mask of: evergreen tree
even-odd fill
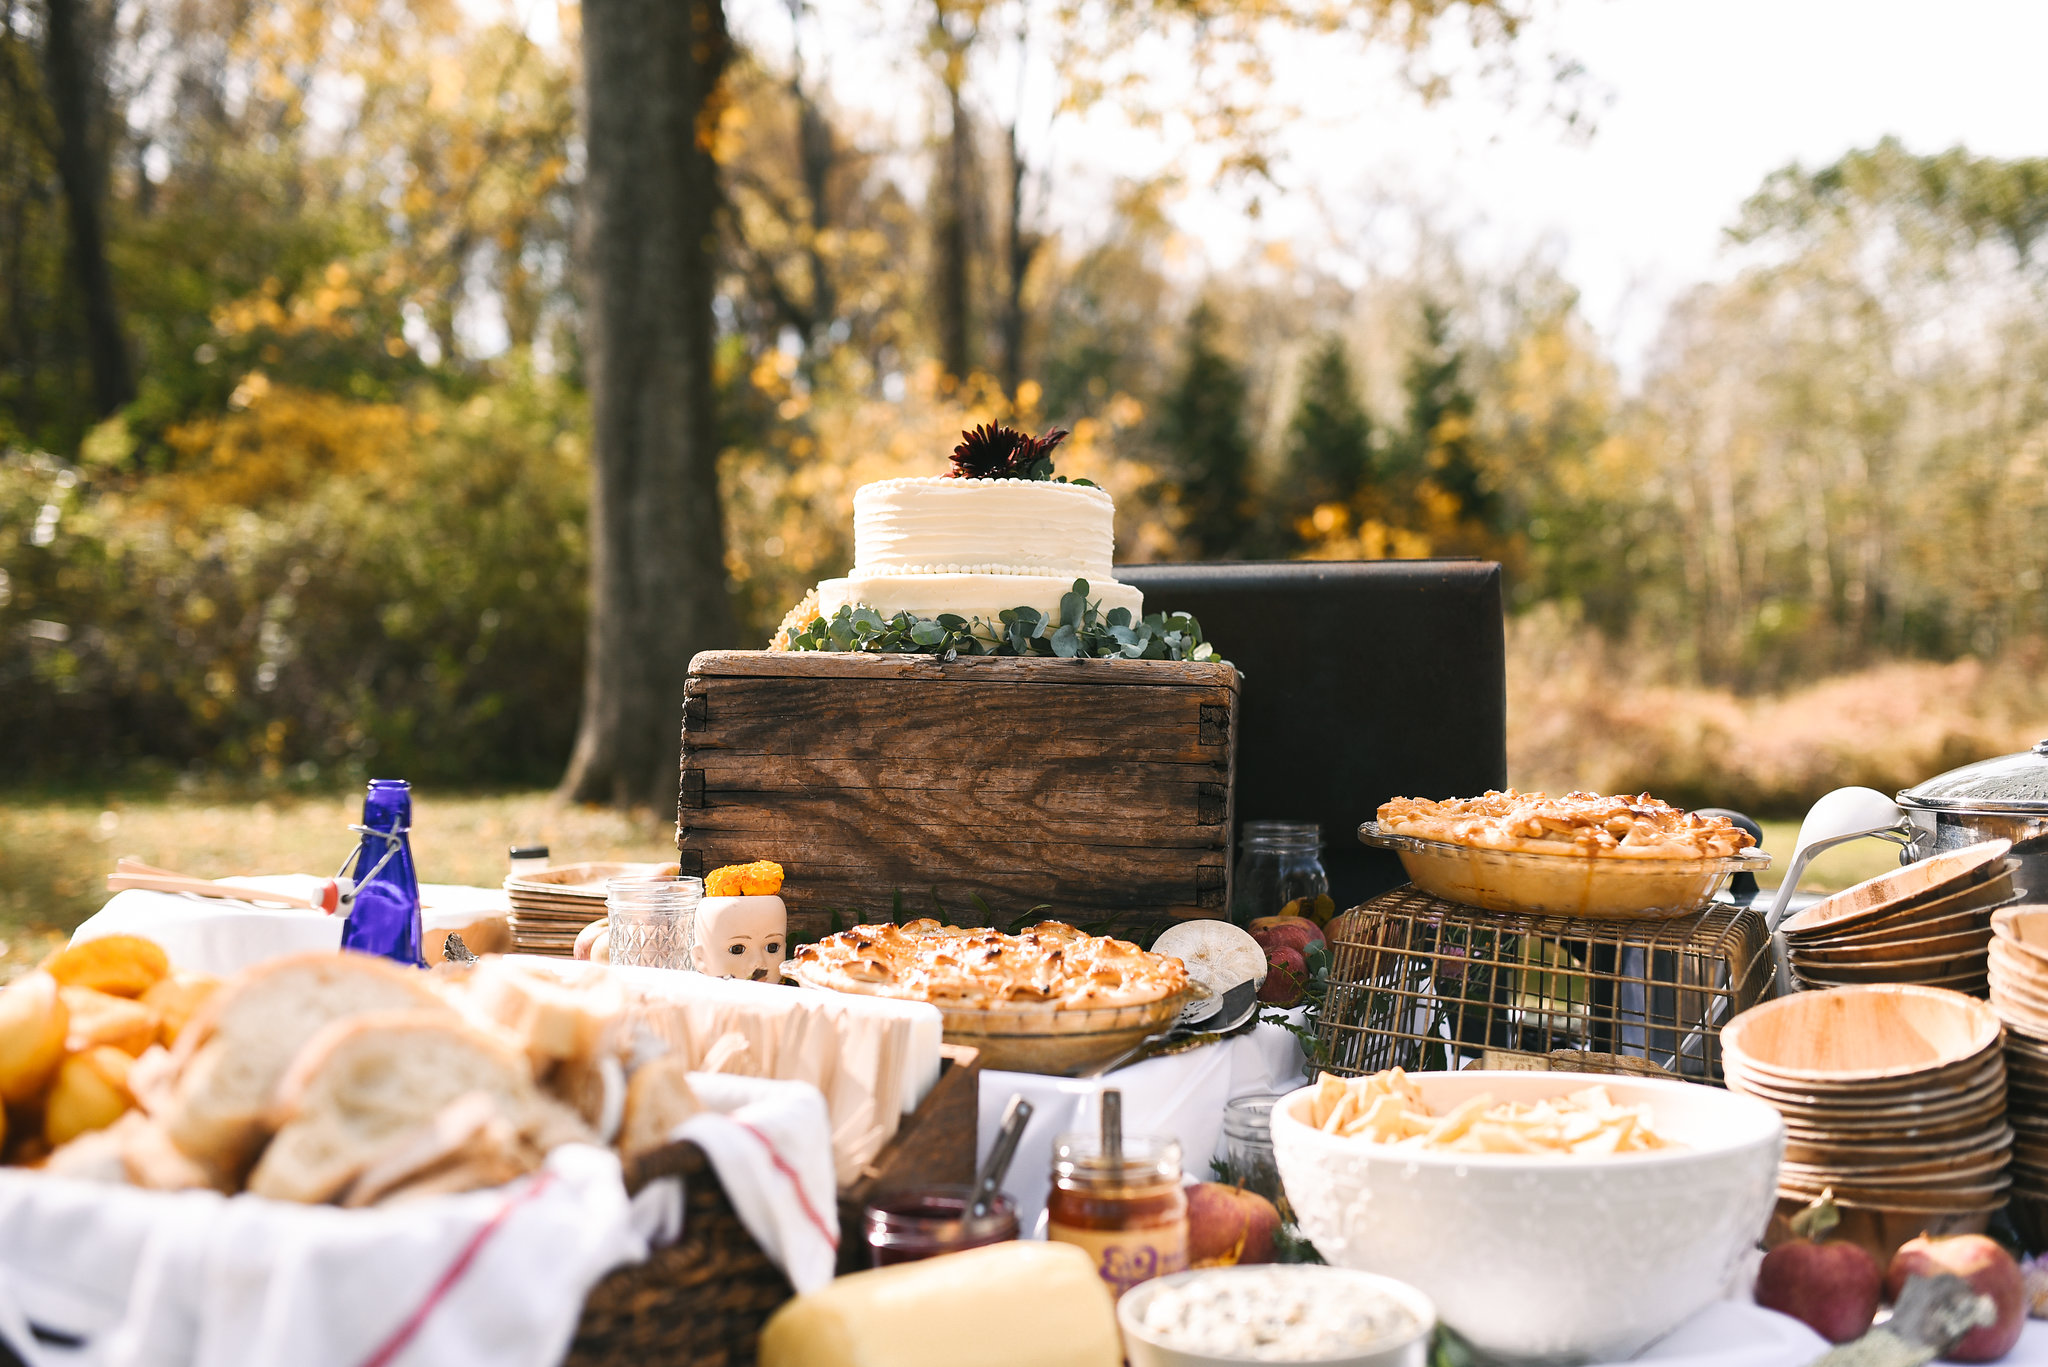
[[[1372,481],[1369,419],[1358,397],[1354,374],[1343,339],[1332,334],[1306,361],[1293,414],[1286,432],[1282,480],[1269,504],[1278,523],[1276,540],[1282,545],[1299,546],[1314,539],[1301,534],[1298,523],[1312,516],[1317,508],[1331,504],[1352,506]]]
[[[1161,403],[1158,437],[1179,477],[1182,507],[1189,513],[1185,533],[1200,559],[1228,558],[1241,552],[1247,539],[1250,502],[1248,480],[1251,452],[1245,424],[1247,385],[1243,374],[1218,347],[1219,318],[1206,302],[1191,312],[1184,327],[1180,371]]]
[[[1431,299],[1422,306],[1423,339],[1410,357],[1403,383],[1408,397],[1407,431],[1398,446],[1400,475],[1409,481],[1425,479],[1457,500],[1459,516],[1492,529],[1500,511],[1498,495],[1488,486],[1479,463],[1472,430],[1475,400],[1464,379],[1465,351],[1452,343],[1449,310]]]

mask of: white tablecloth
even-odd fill
[[[1825,1341],[1797,1321],[1748,1303],[1722,1302],[1708,1306],[1688,1322],[1633,1360],[1638,1363],[1655,1363],[1662,1367],[1805,1367],[1829,1348]],[[2001,1362],[2001,1367],[2048,1367],[2048,1321],[2029,1320],[2017,1345]]]
[[[1055,1139],[1062,1133],[1099,1127],[1098,1097],[1107,1087],[1121,1090],[1126,1134],[1167,1134],[1180,1140],[1184,1170],[1193,1180],[1210,1180],[1210,1159],[1221,1151],[1223,1109],[1229,1100],[1252,1093],[1290,1090],[1302,1084],[1303,1057],[1297,1038],[1278,1026],[1261,1024],[1250,1032],[1218,1044],[1137,1064],[1103,1078],[1083,1080],[985,1069],[980,1076],[977,1163],[987,1155],[1011,1095],[1021,1094],[1035,1107],[1003,1186],[1018,1205],[1020,1228],[1041,1237]]]
[[[131,889],[114,894],[104,907],[73,931],[72,944],[115,934],[139,934],[160,944],[178,969],[225,976],[266,961],[291,954],[339,949],[343,919],[308,910],[227,899]],[[481,916],[510,910],[503,889],[421,884],[423,930],[460,929]],[[275,875],[221,880],[256,889],[284,892],[311,899],[324,881],[309,875]]]

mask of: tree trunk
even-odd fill
[[[936,235],[938,278],[936,285],[941,363],[947,375],[965,379],[973,363],[970,328],[970,283],[971,227],[969,213],[972,173],[972,128],[962,97],[964,58],[956,54],[949,57],[946,76],[950,122]]]
[[[68,212],[71,257],[84,302],[88,359],[93,381],[95,414],[109,415],[135,395],[106,252],[103,214],[107,167],[97,140],[95,112],[104,106],[102,55],[95,48],[87,0],[46,0],[45,56],[50,100],[58,134],[55,158]]]
[[[588,379],[592,405],[591,603],[583,707],[576,744],[560,791],[572,799],[672,808],[676,795],[682,696],[688,665],[695,652],[732,644],[736,629],[726,586],[718,484],[712,314],[717,173],[704,136],[730,46],[720,0],[585,0],[583,8],[587,153],[582,232]]]
[[[1001,379],[1006,393],[1014,399],[1023,376],[1023,352],[1025,325],[1024,292],[1026,278],[1038,245],[1038,236],[1024,229],[1022,199],[1026,169],[1019,150],[1016,125],[1012,124],[1007,131],[1009,194],[1007,208],[1005,252],[1005,290],[1001,328]]]

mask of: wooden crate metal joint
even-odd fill
[[[1222,913],[1227,905],[1239,677],[1221,663],[992,658],[940,662],[930,657],[788,652],[707,652],[693,660],[685,693],[677,848],[685,874],[760,858],[783,863],[794,938],[820,934],[830,908],[849,918],[887,914],[898,890],[907,909],[971,923],[978,896],[1004,925],[1044,902],[1064,918],[1132,931],[1181,916]]]

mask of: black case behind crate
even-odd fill
[[[1322,826],[1325,864],[1338,908],[1348,907],[1407,881],[1394,854],[1360,846],[1356,829],[1393,795],[1444,798],[1473,795],[1506,785],[1504,645],[1500,567],[1494,562],[1438,559],[1364,562],[1338,561],[1119,566],[1118,577],[1144,591],[1147,611],[1187,611],[1198,617],[1209,640],[1242,671],[1235,790],[1235,820],[1316,819]]]

